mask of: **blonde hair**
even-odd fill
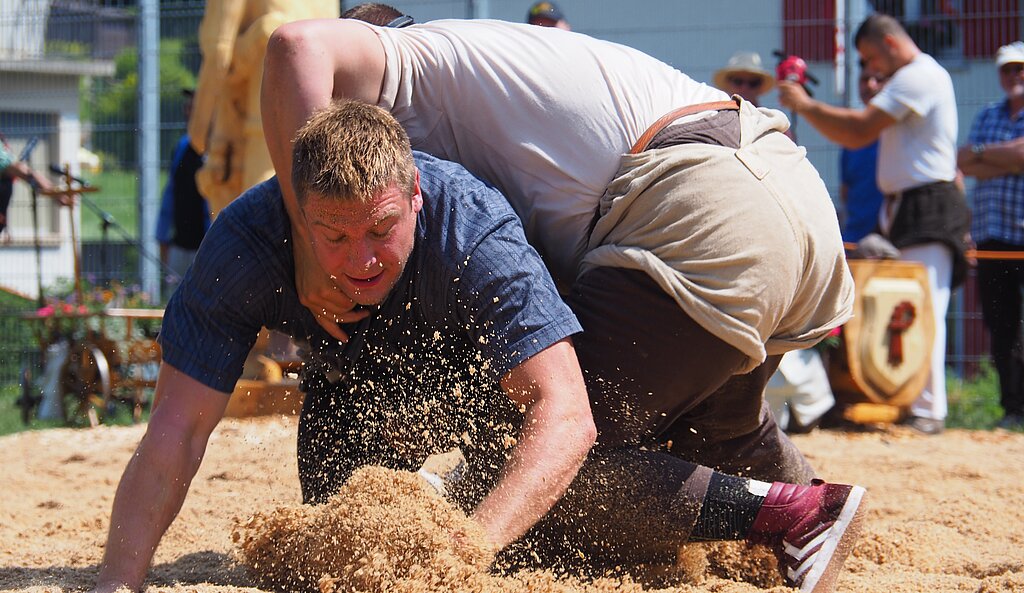
[[[297,133],[293,146],[292,182],[299,201],[303,203],[311,191],[327,199],[367,201],[395,184],[412,193],[415,181],[415,169],[408,137],[401,125],[384,109],[357,101],[341,100],[315,112]]]

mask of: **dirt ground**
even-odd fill
[[[823,477],[836,481],[851,481],[868,487],[870,504],[865,531],[846,565],[838,590],[853,592],[979,592],[1024,591],[1024,433],[951,431],[936,437],[919,437],[899,428],[860,433],[819,432],[795,438]],[[51,430],[0,437],[0,590],[30,592],[83,590],[89,587],[96,575],[116,483],[144,430],[144,426],[82,430]],[[240,547],[231,537],[239,525],[253,526],[251,515],[300,502],[295,463],[295,420],[286,416],[251,420],[225,420],[218,429],[183,510],[158,549],[148,585],[150,592],[222,593],[257,590],[254,575],[236,562]],[[593,582],[557,581],[548,574],[521,574],[513,578],[489,576],[466,563],[455,590],[586,591],[641,590],[633,580],[603,579]],[[758,585],[711,574],[693,576],[692,571],[671,585],[670,591],[727,593],[764,591]],[[439,590],[450,572],[391,589],[410,591]],[[733,566],[732,576],[757,581],[756,570]],[[348,580],[320,582],[321,591],[343,591]],[[360,511],[347,518],[365,521],[372,513]],[[390,558],[376,557],[373,562],[391,567]],[[399,495],[411,487],[407,481],[397,486]],[[381,514],[382,521],[394,521],[394,515]],[[710,549],[712,570],[716,566],[714,549]],[[359,589],[372,590],[364,581]]]

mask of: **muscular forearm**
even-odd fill
[[[973,163],[961,168],[962,173],[967,176],[973,177],[980,180],[990,179],[1007,175],[1007,173],[1003,168],[983,163]]]
[[[524,534],[554,506],[574,479],[594,441],[595,434],[593,422],[589,415],[585,417],[563,417],[557,430],[551,425],[543,426],[534,414],[527,413],[519,440],[498,484],[474,511],[473,516],[484,528],[492,544],[498,549],[503,548]]]
[[[268,44],[262,84],[261,109],[266,143],[275,168],[293,233],[296,285],[302,304],[312,312],[322,327],[338,340],[347,341],[347,336],[338,324],[355,322],[367,315],[365,311],[353,311],[354,302],[341,292],[317,262],[311,247],[311,239],[292,184],[292,141],[297,132],[317,109],[327,106],[332,99],[346,98],[375,104],[379,95],[384,69],[383,49],[375,34],[363,25],[342,19],[303,21],[283,25],[274,32]]]
[[[98,589],[114,588],[125,585],[137,592],[144,580],[158,543],[180,509],[205,449],[205,441],[200,445],[193,443],[183,445],[179,438],[151,427],[126,469],[116,493],[102,566],[97,584]]]
[[[502,386],[513,400],[527,405],[525,418],[517,443],[497,485],[475,510],[474,517],[485,529],[493,545],[500,550],[522,535],[548,512],[565,492],[579,470],[596,438],[596,432],[582,375],[569,339],[548,348],[515,369],[503,380]]]
[[[800,116],[805,118],[810,124],[829,140],[847,148],[854,149],[863,147],[878,139],[878,134],[871,130],[864,119],[864,111],[834,106],[818,101],[809,101],[799,108],[798,112]]]
[[[116,492],[103,562],[97,584],[97,591],[112,591],[119,586],[125,585],[137,591],[144,579],[157,545],[179,510],[204,454],[209,437],[222,415],[229,399],[228,394],[215,391],[165,363],[160,366],[151,419],[147,432],[127,467]]]

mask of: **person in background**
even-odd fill
[[[973,215],[972,238],[981,250],[1024,252],[1024,121],[1024,43],[1018,41],[998,49],[995,62],[1004,98],[983,108],[975,118],[966,143],[957,153],[957,163],[963,174],[976,178],[972,204]],[[979,290],[981,295],[983,319],[991,335],[991,353],[999,377],[1000,402],[1005,414],[998,426],[1011,429],[1024,427],[1024,346],[1021,339],[1022,317],[1022,291],[1024,287],[1024,261],[1003,259],[980,259],[977,264]]]
[[[528,11],[527,20],[528,24],[547,27],[552,27],[567,30],[572,30],[562,11],[552,2],[544,0],[533,4]]]
[[[840,198],[845,214],[842,226],[843,239],[847,242],[856,243],[875,230],[878,224],[878,217],[884,198],[877,184],[878,140],[860,148],[842,148],[840,159]],[[873,97],[880,91],[886,79],[877,74],[866,71],[862,68],[858,80],[858,93],[863,104],[868,105]]]
[[[7,229],[7,213],[10,202],[13,196],[13,183],[15,179],[21,179],[37,190],[49,191],[53,189],[52,183],[45,177],[30,167],[28,163],[18,158],[9,145],[4,137],[0,133],[0,234]],[[60,194],[51,196],[59,205],[72,205],[72,200],[68,195]]]
[[[164,190],[157,222],[156,237],[160,245],[161,262],[172,272],[167,279],[167,295],[173,292],[190,266],[211,223],[208,204],[197,188],[195,176],[203,163],[202,157],[194,150],[187,132],[179,140],[172,154],[167,183]],[[185,99],[183,105],[185,122],[190,119],[194,92],[191,88],[182,90]]]
[[[736,94],[756,106],[760,106],[760,97],[774,88],[775,79],[772,73],[763,67],[761,57],[757,52],[747,51],[739,51],[732,55],[726,65],[715,73],[713,81],[716,87],[724,91],[731,96]]]
[[[970,213],[961,184],[957,182],[956,143],[958,122],[953,84],[948,72],[930,56],[922,52],[900,24],[892,16],[876,13],[866,19],[855,34],[855,43],[866,71],[889,80],[880,92],[863,109],[837,107],[812,99],[801,85],[783,80],[778,83],[781,104],[802,116],[829,139],[851,149],[879,141],[877,183],[885,198],[879,218],[880,233],[901,252],[900,259],[922,263],[928,271],[935,329],[930,378],[920,396],[912,403],[906,424],[924,435],[943,432],[947,410],[945,381],[946,313],[952,289],[962,282],[966,273],[966,257]]]

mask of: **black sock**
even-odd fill
[[[701,511],[690,537],[694,540],[743,540],[749,534],[765,497],[751,493],[749,486],[750,480],[713,472],[702,506]]]

